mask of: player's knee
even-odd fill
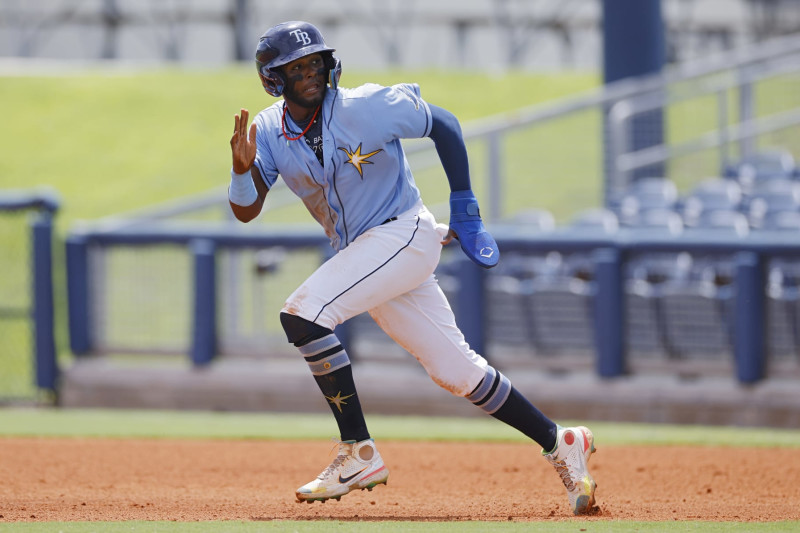
[[[333,331],[296,315],[291,314],[284,312],[280,312],[280,320],[288,341],[296,346],[302,346],[312,341],[327,336]]]
[[[458,378],[456,373],[446,375],[436,374],[429,372],[429,375],[435,383],[445,390],[458,397],[467,397],[475,388],[474,379],[470,379],[467,375],[462,375]]]

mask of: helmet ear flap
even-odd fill
[[[269,70],[265,65],[259,72],[263,87],[267,93],[274,97],[280,97],[283,93],[286,83],[283,75],[278,71]]]
[[[331,89],[335,90],[339,85],[339,80],[342,76],[342,63],[339,58],[331,54],[325,63],[328,68],[328,83],[330,83]]]

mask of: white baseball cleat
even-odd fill
[[[297,501],[311,503],[315,501],[323,502],[332,498],[338,500],[352,490],[365,489],[370,491],[378,484],[386,484],[389,473],[372,439],[358,442],[352,441],[343,441],[339,443],[338,455],[334,460],[316,479],[297,489],[296,493]]]
[[[595,504],[594,496],[596,484],[588,471],[587,464],[590,457],[595,451],[592,431],[583,426],[563,428],[559,426],[557,436],[556,449],[549,453],[542,452],[544,456],[555,468],[567,490],[570,506],[575,515],[587,513]]]

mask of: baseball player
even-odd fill
[[[486,269],[498,264],[498,247],[482,223],[477,200],[471,190],[467,153],[458,120],[453,114],[422,99],[417,84],[400,84],[389,87],[368,84],[352,89],[340,87],[341,64],[315,25],[295,20],[273,26],[260,37],[255,56],[259,78],[268,95],[283,98],[260,112],[248,128],[249,112],[244,108],[235,117],[229,199],[234,215],[244,223],[259,215],[266,195],[280,176],[324,229],[336,254],[324,263],[289,296],[279,316],[289,342],[298,348],[335,416],[341,438],[337,458],[313,480],[295,490],[299,503],[337,499],[355,489],[369,489],[387,482],[389,472],[367,428],[354,381],[348,354],[333,331],[337,325],[366,311],[386,333],[422,364],[435,383],[525,434],[541,446],[544,457],[555,467],[567,490],[571,509],[576,514],[587,513],[594,504],[595,483],[586,466],[594,447],[592,433],[585,427],[561,427],[549,419],[516,390],[509,380],[468,346],[434,274],[443,245],[456,238],[468,258]],[[432,138],[451,188],[449,227],[437,223],[422,201],[401,144],[401,138]]]

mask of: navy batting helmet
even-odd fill
[[[307,22],[299,21],[290,21],[276,25],[265,32],[260,38],[255,57],[258,72],[265,90],[270,95],[277,97],[282,96],[286,83],[286,79],[278,67],[282,66],[302,57],[316,53],[321,53],[329,73],[329,81],[331,88],[335,89],[341,74],[341,63],[333,54],[335,49],[328,47],[325,43],[321,33],[315,26]]]

